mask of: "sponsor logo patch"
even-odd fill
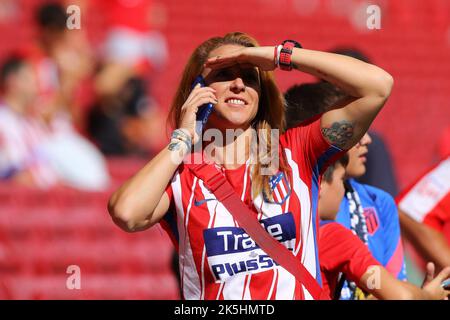
[[[203,234],[208,262],[212,272],[217,281],[223,281],[236,274],[243,272],[255,273],[264,271],[275,268],[278,264],[259,247],[242,228],[234,227],[220,227],[204,230]],[[277,216],[261,220],[260,223],[265,230],[278,241],[292,251],[295,245],[296,236],[294,219],[291,213],[285,213]]]

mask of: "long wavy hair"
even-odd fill
[[[178,128],[181,121],[181,108],[189,96],[194,79],[203,71],[203,66],[212,50],[224,45],[237,45],[245,47],[255,47],[259,46],[258,42],[253,38],[245,33],[237,32],[231,32],[222,37],[214,37],[207,40],[197,47],[190,57],[184,71],[169,112],[168,121],[172,128]],[[259,132],[257,142],[259,145],[261,138],[261,131],[266,135],[262,137],[267,147],[267,154],[271,153],[271,129],[278,129],[281,135],[285,127],[285,105],[283,96],[275,82],[273,72],[260,70],[259,74],[261,87],[258,110],[256,115],[252,122],[252,126]],[[252,183],[252,198],[263,192],[272,200],[269,183],[270,175],[260,175],[262,167],[265,166],[258,158],[251,171]],[[284,152],[281,153],[279,164],[281,170],[287,173],[288,168],[284,159]]]

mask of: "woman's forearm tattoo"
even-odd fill
[[[324,137],[332,144],[340,148],[346,146],[349,141],[353,136],[354,132],[354,125],[351,121],[343,120],[341,121],[335,122],[329,127],[321,129]]]

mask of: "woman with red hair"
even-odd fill
[[[236,32],[207,40],[195,49],[186,66],[172,105],[170,115],[174,129],[169,145],[113,194],[109,203],[109,211],[115,223],[128,232],[144,230],[160,222],[171,235],[178,249],[182,296],[187,299],[307,299],[316,298],[302,280],[295,277],[261,248],[235,218],[235,212],[230,212],[205,183],[189,169],[183,158],[192,153],[193,145],[203,148],[205,161],[212,164],[220,175],[226,179],[252,215],[274,239],[286,248],[320,285],[321,281],[317,250],[317,203],[320,175],[330,162],[357,143],[365,133],[390,94],[394,79],[389,74],[376,66],[341,55],[304,49],[295,41],[288,40],[277,46],[259,46],[256,40],[245,34]],[[272,72],[276,67],[287,71],[296,70],[317,76],[340,87],[350,97],[318,119],[306,126],[292,128],[284,132],[284,99],[274,80]],[[204,127],[205,133],[196,130],[197,113],[205,103],[215,106]],[[223,143],[217,138],[211,143],[211,133],[231,134],[232,138]],[[199,74],[205,79],[205,87],[191,85]]]

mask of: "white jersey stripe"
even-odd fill
[[[300,249],[301,245],[305,240],[305,235],[308,229],[305,222],[308,221],[311,214],[311,208],[309,196],[309,189],[301,179],[299,175],[299,169],[297,163],[292,159],[292,155],[290,150],[286,148],[285,152],[288,163],[291,167],[292,171],[293,186],[292,187],[299,198],[300,205],[301,209],[301,224],[299,234],[301,234],[301,238],[298,240],[297,247],[294,252],[295,255],[297,255]]]
[[[241,300],[244,287],[245,281],[247,274],[245,273],[239,273],[226,280],[223,290],[223,295],[225,300]]]
[[[182,190],[178,171],[172,184],[173,194],[177,210],[178,229],[180,233],[179,249],[180,271],[182,282],[182,291],[184,297],[192,299],[199,299],[201,295],[200,288],[200,281],[191,248],[189,236],[184,224],[184,216],[182,200]]]
[[[219,300],[220,298],[220,296],[223,290],[224,284],[224,282],[221,282],[220,285],[216,298],[216,300]]]
[[[243,190],[241,196],[241,201],[244,201],[245,199],[246,192],[247,188],[248,172],[248,167],[249,169],[248,163],[246,163],[246,169],[245,167],[244,177]]]
[[[287,195],[287,192],[285,187],[284,186],[284,179],[282,179],[279,184],[280,187],[283,195]]]
[[[266,300],[270,300],[271,296],[272,296],[275,285],[278,281],[278,266],[274,271],[271,287],[270,289],[267,297]]]
[[[182,193],[181,195],[182,190],[180,184],[180,175],[178,170],[174,175],[171,185],[173,190],[174,201],[176,205],[177,217],[177,227],[179,234],[179,266],[181,287],[181,291],[183,292],[184,280],[184,258],[182,258],[182,254],[186,251],[185,247],[186,243],[186,235],[184,223],[184,208],[181,201]]]
[[[300,197],[301,213],[301,232],[304,245],[302,252],[302,262],[314,278],[316,275],[316,262],[315,249],[316,243],[315,243],[312,220],[312,216],[310,198],[310,190],[300,177],[297,164],[293,161],[291,151],[286,148],[286,155],[288,162],[292,169],[293,177],[293,187],[296,193]],[[300,248],[300,243],[299,241],[295,254],[297,254]]]
[[[302,289],[304,294],[305,300],[314,300],[314,299],[306,288],[302,285]]]
[[[207,246],[203,245],[202,259],[201,268],[201,273],[202,287],[201,300],[204,300],[205,288],[205,276],[204,267],[206,256],[206,247]],[[214,209],[212,215],[210,210],[209,210],[210,216],[209,222],[208,225],[208,229],[212,228],[213,222],[215,220],[215,216],[216,212],[214,207]],[[207,208],[210,209],[209,207]]]
[[[194,192],[197,182],[198,178],[196,177],[194,177],[193,184],[191,190],[191,195],[189,201],[188,207],[187,209],[186,216],[185,227],[187,231],[188,226],[190,210],[191,210],[192,204],[194,197]]]
[[[435,168],[424,176],[404,197],[399,204],[399,208],[417,221],[422,222],[427,214],[447,195],[450,190],[450,158],[443,161]]]
[[[278,275],[276,295],[276,299],[279,300],[292,300],[294,296],[295,292],[295,286],[296,282],[295,277],[282,267],[278,267]]]
[[[252,278],[252,274],[248,274],[247,283],[245,288],[244,295],[243,299],[246,300],[252,300],[250,288],[251,278]]]
[[[274,193],[275,195],[274,200],[279,203],[281,202],[283,197],[280,194],[277,188],[275,188]]]
[[[285,213],[289,211],[289,204],[291,196],[289,196],[289,198],[288,196],[284,205],[284,211]]]

